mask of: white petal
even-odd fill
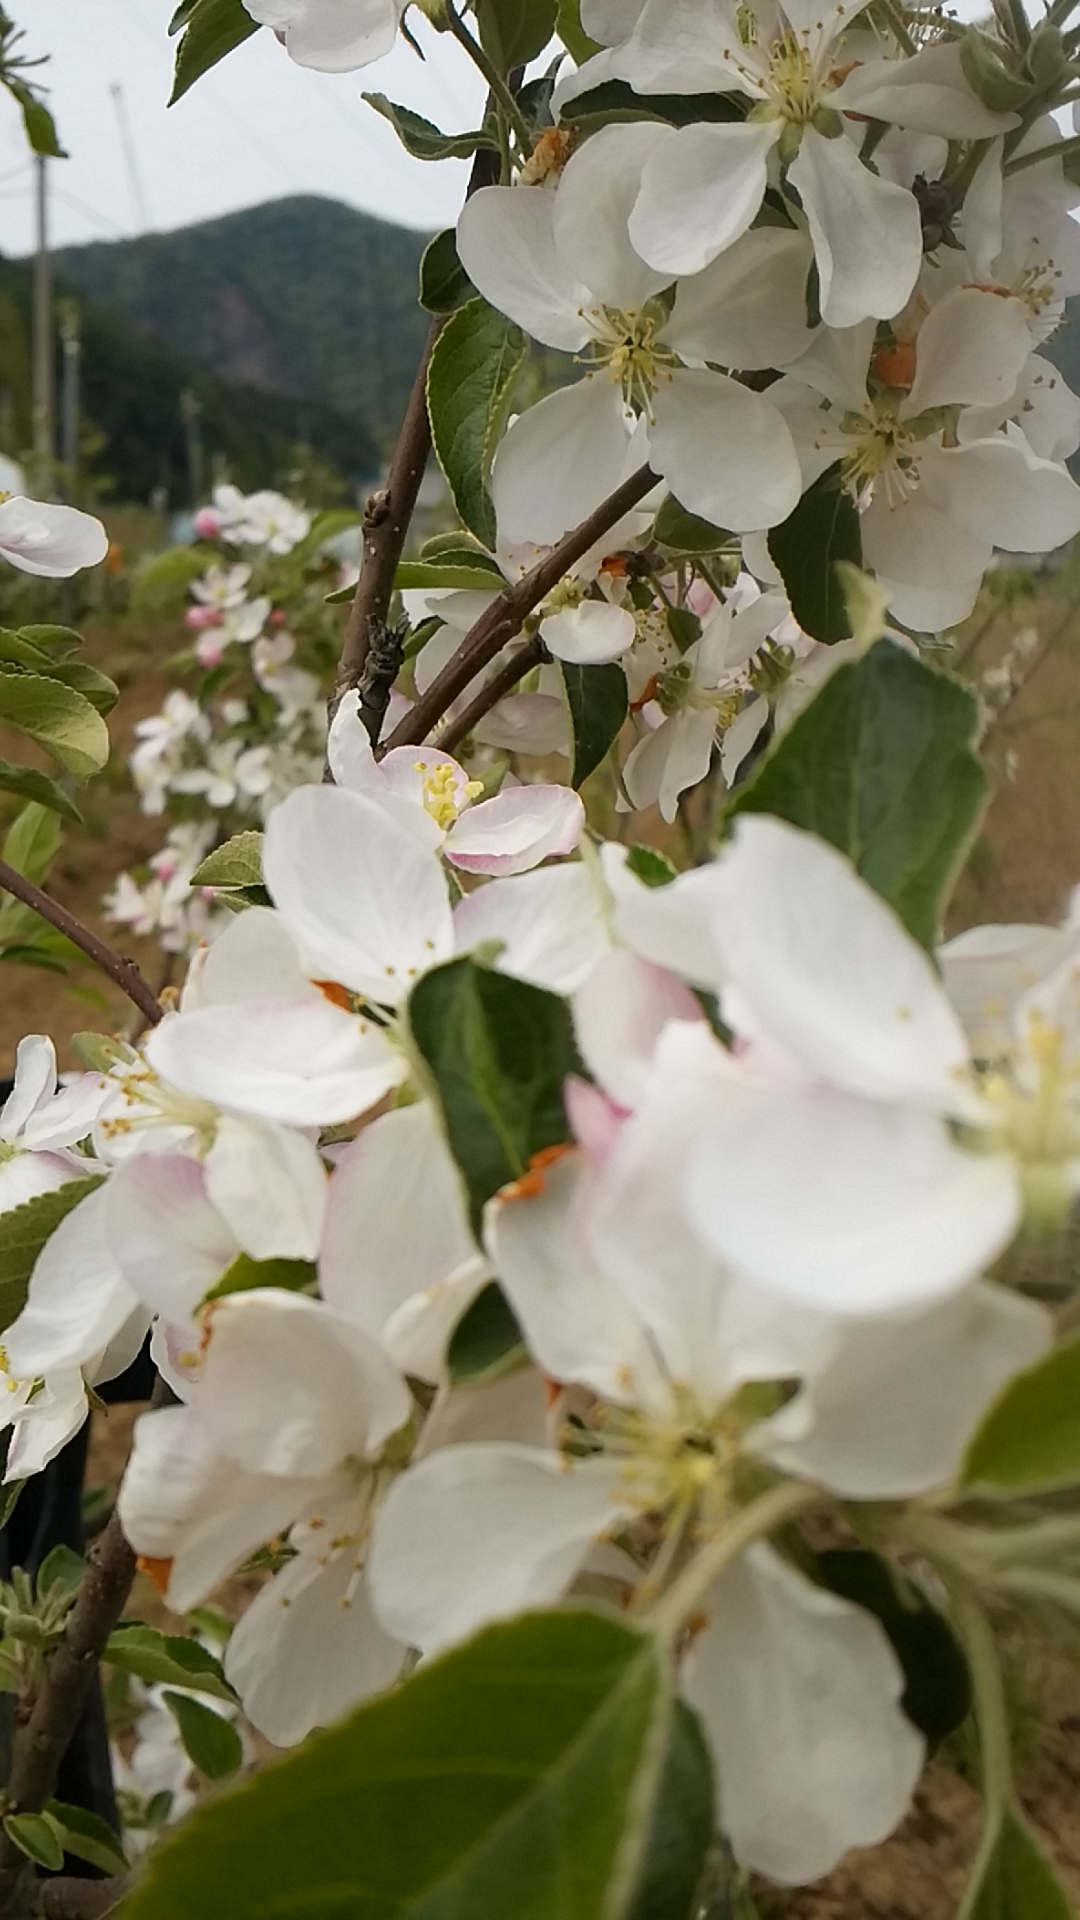
[[[559,994],[575,992],[610,945],[597,886],[587,866],[575,863],[494,881],[470,894],[454,911],[457,952],[468,952],[493,940],[503,945],[494,963],[495,969]]]
[[[780,120],[758,122],[701,123],[684,127],[656,147],[643,168],[640,193],[630,221],[630,236],[640,255],[671,278],[698,273],[748,230],[759,208],[766,188],[768,158],[783,129]]]
[[[625,949],[615,949],[602,958],[575,997],[573,1008],[575,1035],[583,1058],[593,1076],[614,1100],[626,1108],[633,1108],[650,1069],[659,1036],[672,1019],[687,1022],[705,1020],[698,1000],[674,973],[654,965]]]
[[[500,700],[474,730],[474,738],[482,744],[495,747],[511,753],[544,756],[557,753],[567,756],[569,752],[569,720],[565,700],[540,693],[519,693]]]
[[[327,743],[327,758],[335,784],[363,791],[381,787],[379,768],[366,728],[360,718],[360,697],[357,689],[348,689],[342,697],[331,725]]]
[[[382,1029],[320,998],[302,1002],[270,1001],[243,1006],[216,1006],[163,1021],[147,1042],[147,1057],[156,1070],[175,1087],[236,1111],[294,1126],[337,1124],[356,1117],[369,1109],[406,1076],[405,1060],[388,1042]]]
[[[1016,1174],[1007,1156],[969,1152],[955,1144],[943,1122],[929,1114],[815,1087],[778,1095],[715,1125],[691,1158],[686,1189],[691,1215],[707,1244],[748,1278],[782,1297],[825,1312],[874,1315],[901,1311],[943,1297],[983,1271],[1012,1239],[1020,1217]]]
[[[792,512],[801,494],[801,471],[789,428],[773,402],[721,374],[702,370],[679,370],[657,390],[649,432],[652,466],[661,473],[682,505],[719,526],[739,533],[777,524]]]
[[[490,1267],[482,1255],[474,1254],[445,1278],[426,1290],[405,1300],[387,1321],[383,1339],[387,1351],[404,1374],[426,1380],[438,1382],[445,1378],[447,1349],[458,1323],[492,1278]]]
[[[708,773],[716,740],[716,711],[687,709],[665,719],[657,729],[644,735],[633,747],[621,770],[623,784],[632,807],[638,810],[657,805],[664,820],[670,823],[676,819],[680,794],[700,783]]]
[[[963,1029],[938,980],[931,960],[845,857],[823,840],[767,815],[749,815],[737,821],[733,840],[718,862],[712,892],[717,914],[716,940],[730,977],[765,1032],[811,1072],[869,1097],[906,1098],[953,1108],[970,1058]]]
[[[777,1467],[823,1484],[847,1498],[875,1500],[914,1497],[950,1483],[975,1425],[1014,1373],[1038,1360],[1053,1343],[1053,1322],[1046,1309],[998,1288],[979,1283],[913,1319],[852,1326],[842,1331],[831,1359],[794,1400],[755,1433],[754,1443]]]
[[[14,1420],[6,1458],[4,1479],[9,1483],[28,1478],[43,1471],[82,1427],[90,1410],[82,1373],[76,1368],[51,1372],[43,1388]]]
[[[55,1092],[57,1081],[56,1057],[52,1041],[44,1035],[27,1035],[20,1040],[17,1047],[15,1072],[12,1090],[0,1110],[0,1141],[12,1142],[20,1135],[33,1114],[47,1102]]]
[[[629,434],[619,388],[605,372],[590,375],[573,386],[560,388],[517,417],[500,444],[493,467],[492,490],[501,541],[533,541],[540,545],[555,544],[567,531],[583,522],[623,480]]]
[[[22,1135],[22,1144],[29,1150],[60,1149],[72,1146],[88,1136],[112,1091],[109,1080],[103,1075],[87,1072],[76,1077],[58,1090],[53,1097],[40,1105],[26,1120]]]
[[[913,290],[922,262],[922,235],[919,208],[912,193],[876,176],[863,164],[853,144],[843,135],[831,140],[807,126],[798,155],[788,171],[806,212],[819,270],[821,316],[830,328],[847,328],[870,316],[888,319],[899,312]]]
[[[53,1191],[88,1170],[80,1167],[76,1156],[43,1152],[17,1151],[12,1158],[0,1161],[0,1213],[6,1212],[41,1194]]]
[[[239,1694],[248,1719],[267,1740],[282,1748],[296,1744],[315,1727],[329,1725],[370,1695],[386,1688],[398,1677],[407,1650],[387,1635],[374,1617],[357,1549],[348,1545],[318,1558],[312,1550],[302,1552],[261,1589],[232,1633],[225,1657],[226,1676]]]
[[[555,195],[544,189],[490,187],[481,189],[467,201],[457,224],[458,253],[472,282],[492,305],[522,326],[534,338],[571,353],[583,348],[591,337],[592,327],[583,312],[593,304],[589,286],[576,278],[571,265],[556,246],[553,227]]]
[[[26,1306],[3,1336],[9,1372],[16,1377],[30,1377],[84,1364],[105,1349],[139,1304],[111,1253],[107,1238],[107,1189],[97,1189],[68,1214],[44,1246],[33,1269]]]
[[[1029,357],[1032,344],[1022,301],[974,287],[956,287],[932,307],[916,338],[916,380],[901,410],[902,417],[911,418],[928,408],[946,405],[992,405],[1010,398]]]
[[[703,271],[679,282],[673,315],[665,329],[665,340],[685,358],[703,360],[735,369],[784,368],[800,357],[814,338],[806,323],[805,288],[813,253],[804,233],[767,227],[746,232]]]
[[[409,1416],[410,1399],[400,1375],[379,1345],[352,1320],[324,1303],[284,1291],[259,1289],[226,1297],[215,1309],[199,1389],[199,1413],[224,1450],[249,1471],[290,1477],[327,1475],[349,1458],[372,1457]]]
[[[176,1323],[188,1322],[202,1299],[239,1252],[238,1240],[208,1195],[203,1165],[182,1154],[143,1153],[130,1158],[112,1177],[106,1189],[106,1216],[109,1244],[129,1286],[147,1307]]]
[[[910,58],[869,60],[856,66],[830,95],[829,104],[838,111],[893,122],[909,129],[956,139],[989,139],[1018,124],[1017,115],[989,110],[976,96],[963,73],[959,41],[925,46]]]
[[[637,195],[642,169],[656,150],[678,136],[658,122],[642,121],[604,126],[573,154],[552,197],[554,241],[562,261],[589,287],[596,301],[625,313],[637,309],[669,283],[671,275],[648,266],[632,246],[627,226]]]
[[[568,607],[541,619],[540,633],[549,651],[555,658],[575,664],[602,664],[620,657],[633,643],[636,631],[633,614],[629,610],[606,602],[586,600],[575,607]]]
[[[302,12],[284,31],[287,52],[296,63],[322,72],[339,73],[366,66],[390,51],[396,37],[400,9],[395,0],[352,0],[345,9],[335,0],[306,0]]]
[[[327,1176],[316,1146],[293,1129],[222,1116],[215,1140],[204,1161],[207,1193],[245,1251],[254,1260],[281,1258],[313,1260],[318,1250],[327,1190]]]
[[[82,569],[95,566],[104,559],[108,550],[108,538],[101,521],[72,507],[30,500],[20,495],[0,502],[0,555],[21,571],[41,577],[67,578]]]
[[[429,1102],[420,1102],[375,1119],[345,1150],[334,1169],[329,1188],[319,1272],[322,1297],[379,1339],[389,1318],[408,1298],[438,1284],[477,1251],[468,1220],[461,1179]]]
[[[183,1011],[256,1002],[317,1000],[317,991],[302,967],[296,943],[281,915],[269,908],[250,908],[231,919],[209,948],[196,957],[180,1000]]]
[[[716,865],[709,865],[683,873],[663,887],[649,887],[629,869],[627,849],[608,841],[601,848],[602,872],[613,901],[612,917],[615,934],[644,959],[678,974],[692,985],[715,992],[723,979],[723,963],[717,938]]]
[[[569,1468],[559,1455],[519,1445],[478,1443],[447,1448],[429,1456],[395,1483],[377,1518],[369,1564],[369,1579],[376,1613],[389,1631],[428,1654],[462,1638],[488,1622],[560,1600],[595,1542],[621,1512],[614,1495],[620,1469],[606,1462],[588,1462]]]
[[[566,787],[554,785],[531,785],[505,789],[491,799],[468,809],[449,832],[445,847],[446,859],[466,872],[494,875],[511,875],[525,873],[550,857],[568,855],[577,848],[585,823],[585,809],[578,795]]]
[[[1013,437],[999,435],[951,449],[929,449],[922,463],[923,484],[929,497],[945,506],[951,518],[970,531],[1008,550],[1022,552],[1048,552],[1070,541],[1080,529],[1080,489],[1065,468],[1035,456],[1020,433]]]
[[[721,767],[725,783],[730,787],[738,771],[768,722],[769,716],[769,703],[767,697],[760,696],[750,702],[725,731],[722,737],[721,756]]]
[[[862,1610],[814,1586],[767,1547],[757,1546],[724,1573],[706,1599],[711,1624],[696,1639],[684,1665],[684,1692],[705,1720],[717,1758],[720,1816],[740,1862],[782,1884],[802,1884],[828,1873],[848,1849],[884,1840],[905,1814],[925,1759],[924,1742],[899,1708],[904,1679],[897,1659],[878,1622]]]
[[[863,557],[889,595],[889,604],[896,617],[921,632],[936,632],[962,621],[972,610],[992,555],[992,539],[962,525],[922,487],[912,496],[892,506],[880,491],[862,517]]]
[[[1013,1016],[1017,1001],[1065,961],[1078,944],[1075,929],[1036,925],[1013,924],[975,927],[947,942],[937,953],[945,987],[970,1037],[973,1052],[977,1059],[992,1059],[1007,1050],[1013,1038]]]

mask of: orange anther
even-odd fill
[[[893,347],[881,347],[872,355],[872,371],[887,385],[894,388],[910,388],[914,382],[916,370],[916,349],[913,342],[899,342]]]
[[[659,687],[660,676],[656,674],[650,678],[638,699],[630,704],[630,711],[635,713],[641,711],[643,707],[655,698]]]
[[[352,1012],[352,997],[350,991],[339,983],[331,980],[315,980],[313,983],[324,997],[333,1004],[347,1012]]]
[[[625,578],[628,572],[628,567],[626,557],[618,552],[604,558],[601,563],[599,571],[613,578]]]
[[[173,1558],[155,1558],[139,1555],[136,1562],[137,1569],[148,1577],[161,1597],[165,1599],[173,1565]]]
[[[506,1202],[538,1198],[546,1191],[545,1173],[547,1169],[575,1149],[569,1144],[560,1144],[542,1150],[531,1157],[529,1169],[524,1175],[501,1189],[499,1197]]]

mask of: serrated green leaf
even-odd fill
[[[165,1634],[152,1627],[139,1624],[125,1624],[116,1629],[109,1639],[103,1658],[112,1665],[149,1683],[188,1688],[232,1702],[237,1696],[226,1680],[220,1662],[195,1639]]]
[[[881,1623],[903,1668],[906,1682],[901,1704],[909,1720],[924,1734],[932,1749],[962,1724],[972,1707],[972,1688],[966,1658],[946,1619],[896,1570],[875,1553],[859,1549],[828,1549],[817,1556],[817,1571],[828,1589],[873,1614]]]
[[[236,1292],[267,1287],[298,1291],[313,1287],[317,1272],[314,1263],[301,1259],[279,1258],[256,1261],[246,1254],[240,1252],[225,1270],[221,1277],[205,1296],[205,1301],[212,1301]]]
[[[675,1704],[670,1733],[642,1869],[627,1920],[690,1920],[715,1830],[715,1794],[711,1756],[699,1719],[681,1700]]]
[[[1005,1816],[997,1843],[982,1873],[978,1891],[972,1904],[964,1903],[965,1920],[1074,1920],[1074,1907],[1019,1811],[1010,1811]]]
[[[891,904],[915,938],[931,949],[938,939],[944,902],[978,822],[986,796],[988,779],[972,748],[978,725],[977,701],[968,689],[884,638],[858,660],[840,665],[793,725],[767,750],[751,779],[737,793],[728,815],[749,811],[772,813],[820,835],[849,855],[865,880]]]
[[[88,778],[105,766],[109,755],[109,734],[100,715],[83,694],[57,680],[13,665],[0,665],[0,720],[21,729],[44,746],[58,763],[78,778]]]
[[[0,1214],[0,1334],[10,1325],[24,1306],[31,1273],[42,1248],[63,1219],[102,1183],[102,1175],[67,1182],[53,1191],[35,1196],[21,1205]]]
[[[167,1690],[161,1696],[176,1720],[184,1749],[195,1766],[210,1780],[225,1779],[236,1773],[243,1763],[243,1746],[239,1733],[229,1720],[200,1702],[186,1695]]]
[[[840,466],[829,468],[806,490],[789,518],[768,532],[769,553],[780,572],[794,616],[805,632],[828,645],[852,636],[842,577],[836,571],[837,561],[859,568],[863,565],[859,512],[848,491],[842,486]]]
[[[395,586],[398,591],[448,589],[501,592],[507,583],[499,568],[478,552],[471,553],[466,549],[452,549],[437,559],[404,562],[399,565],[395,577]]]
[[[3,1820],[4,1831],[23,1854],[37,1865],[54,1872],[61,1871],[63,1864],[63,1851],[57,1824],[44,1814],[8,1814]]]
[[[497,1284],[491,1283],[481,1291],[454,1330],[447,1352],[448,1378],[456,1384],[479,1384],[501,1377],[528,1359],[521,1328],[503,1291]]]
[[[420,263],[420,305],[433,314],[450,313],[476,296],[475,290],[460,260],[454,227],[436,234],[425,250]]]
[[[432,354],[427,383],[428,404],[435,450],[461,520],[489,550],[495,546],[498,531],[488,482],[495,448],[510,406],[513,389],[529,348],[523,331],[479,298],[458,309],[446,324]]]
[[[474,0],[481,43],[504,78],[514,69],[526,65],[544,51],[555,33],[558,0]]]
[[[545,1920],[572,1911],[574,1920],[614,1920],[631,1898],[665,1747],[670,1709],[668,1662],[653,1640],[596,1613],[568,1609],[500,1624],[422,1668],[406,1683],[246,1782],[238,1791],[201,1807],[152,1854],[144,1877],[128,1897],[124,1920],[260,1920],[275,1912],[300,1920]]]
[[[961,1489],[1011,1497],[1025,1497],[1080,1484],[1080,1337],[1063,1342],[1033,1366],[1014,1377],[988,1411],[969,1444],[959,1480]]]
[[[79,661],[64,661],[51,664],[48,669],[49,676],[81,693],[100,714],[105,715],[113,709],[119,697],[119,688],[109,676],[87,663]]]
[[[629,711],[626,674],[620,664],[580,665],[563,662],[561,668],[570,713],[574,748],[572,784],[576,790],[602,762],[617,738]]]
[[[241,0],[198,0],[188,13],[177,51],[173,86],[168,105],[175,105],[197,80],[258,30],[258,25],[244,7]]]
[[[51,1799],[44,1810],[61,1828],[61,1843],[65,1853],[86,1861],[108,1874],[120,1875],[127,1872],[129,1865],[118,1838],[104,1821],[90,1811]]]
[[[484,128],[456,134],[447,134],[415,111],[392,101],[379,92],[364,92],[362,99],[390,123],[402,144],[411,156],[423,161],[438,161],[450,158],[469,158],[479,149],[498,150],[498,141]]]
[[[52,623],[27,624],[19,629],[19,637],[54,660],[63,659],[78,651],[83,643],[81,635],[74,629]]]
[[[654,524],[653,539],[670,553],[680,555],[707,555],[719,551],[732,542],[732,535],[685,509],[673,495],[669,495],[660,508]]]
[[[55,812],[33,800],[21,810],[9,829],[3,842],[2,859],[23,876],[36,883],[44,878],[60,846],[61,828]]]
[[[601,51],[601,47],[586,34],[581,23],[580,0],[558,0],[556,27],[557,34],[575,62],[580,65]]]
[[[484,1205],[501,1187],[524,1175],[534,1154],[570,1140],[562,1092],[567,1074],[581,1070],[568,1007],[559,997],[463,958],[428,972],[415,987],[408,1005],[413,1041],[425,1060],[437,1092],[451,1149],[465,1180],[476,1224]]]
[[[193,887],[239,888],[263,885],[262,852],[263,834],[258,831],[245,831],[235,836],[210,853],[193,874],[191,883]]]
[[[0,759],[0,789],[28,801],[33,801],[78,824],[82,823],[82,814],[56,781],[37,771],[17,766]]]

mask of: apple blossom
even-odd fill
[[[299,65],[333,73],[348,71],[365,66],[388,52],[394,43],[406,0],[243,0],[250,17],[279,34],[290,57]]]
[[[84,568],[96,566],[107,556],[108,538],[101,521],[71,506],[32,500],[16,494],[0,500],[0,555],[19,570],[43,578],[68,578]]]

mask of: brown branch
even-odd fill
[[[0,888],[5,889],[35,911],[85,953],[116,983],[141,1012],[148,1023],[157,1024],[162,1018],[162,1010],[154,993],[134,962],[122,956],[50,896],[5,862],[0,859]]]
[[[130,1884],[126,1878],[119,1877],[93,1880],[70,1877],[55,1877],[40,1881],[33,1891],[33,1903],[30,1910],[35,1920],[99,1920],[118,1906]]]
[[[26,1725],[17,1731],[10,1775],[0,1801],[0,1813],[39,1813],[54,1793],[60,1765],[76,1729],[107,1642],[122,1615],[136,1574],[136,1559],[115,1512],[89,1554],[89,1567],[66,1623],[64,1634],[51,1656]],[[34,1912],[35,1880],[33,1868],[8,1835],[0,1828],[0,1917],[13,1920]],[[176,1397],[160,1377],[155,1385],[151,1406],[157,1409],[172,1404]]]
[[[584,522],[566,536],[533,570],[512,586],[507,587],[467,633],[460,648],[391,734],[382,751],[400,746],[421,744],[456,699],[519,631],[528,617],[573,566],[657,484],[657,476],[646,465],[624,483]]]
[[[444,730],[440,736],[439,747],[450,753],[473,731],[476,725],[488,714],[498,701],[510,693],[535,666],[550,660],[551,656],[540,637],[536,634],[496,673],[491,677],[473,700]]]

